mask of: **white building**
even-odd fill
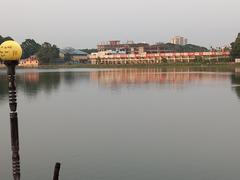
[[[171,38],[170,42],[173,44],[182,45],[184,45],[188,44],[188,39],[180,36],[175,36]]]
[[[240,63],[240,58],[236,58],[235,61],[235,63]]]

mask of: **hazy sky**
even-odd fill
[[[27,38],[32,38],[41,43],[45,41],[56,44],[60,47],[72,46],[76,48],[95,47],[98,42],[116,39],[124,41],[133,40],[136,42],[147,42],[151,43],[158,42],[168,42],[171,36],[178,35],[184,36],[188,38],[190,43],[206,46],[207,47],[224,45],[232,42],[240,31],[240,0],[5,0],[1,0],[0,17],[1,24],[0,29],[0,35],[7,36],[11,36],[16,40],[20,42]]]

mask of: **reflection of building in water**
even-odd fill
[[[4,65],[3,61],[0,60],[0,68],[4,67]]]
[[[240,68],[238,67],[235,68],[235,73],[236,73],[240,74]]]
[[[36,87],[40,86],[40,80],[39,73],[38,71],[34,72],[28,72],[28,70],[24,70],[26,71],[22,73],[17,73],[16,76],[17,86],[18,90],[23,91],[29,95],[36,95],[37,93],[38,88]],[[7,77],[5,73],[1,74],[0,75],[0,102],[1,104],[1,100],[5,100],[8,95]]]
[[[23,81],[32,82],[39,82],[39,72],[26,72],[21,76],[20,75],[20,79]]]
[[[219,73],[197,72],[192,72],[188,69],[180,71],[179,70],[175,70],[167,72],[165,72],[160,69],[122,69],[118,70],[111,70],[91,72],[90,75],[91,80],[97,81],[98,82],[103,85],[118,86],[124,85],[127,84],[146,84],[150,83],[161,84],[183,84],[191,82],[214,80],[225,80],[229,79],[229,74],[225,73],[219,74]]]

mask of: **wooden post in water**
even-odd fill
[[[55,164],[54,173],[53,180],[59,180],[59,173],[61,164],[58,162]]]

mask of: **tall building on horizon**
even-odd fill
[[[180,36],[175,36],[171,38],[170,42],[173,44],[180,45],[184,45],[188,44],[188,39]]]

